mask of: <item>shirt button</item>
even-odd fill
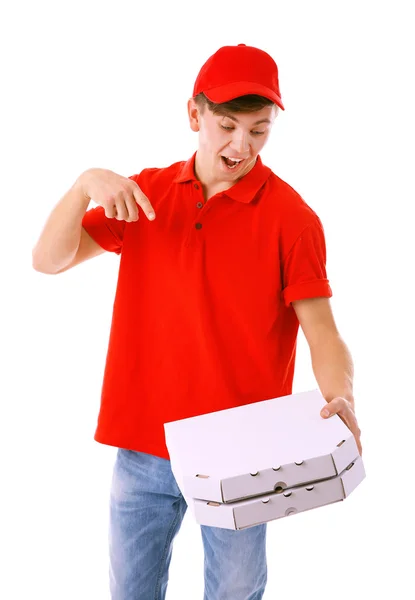
[[[200,229],[202,228],[202,224],[200,223],[196,223],[195,226],[196,229]]]
[[[202,202],[198,202],[196,205],[199,209],[203,207],[203,203]]]
[[[195,189],[199,189],[199,186],[196,182],[194,185]]]

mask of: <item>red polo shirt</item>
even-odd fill
[[[163,423],[286,395],[292,393],[298,321],[290,301],[304,298],[333,295],[326,274],[326,251],[323,227],[317,215],[293,189],[264,165],[259,156],[253,169],[232,187],[204,202],[201,186],[194,174],[195,153],[187,162],[178,162],[166,168],[148,168],[131,177],[149,198],[156,211],[156,219],[151,223],[142,213],[139,221],[131,223],[108,218],[100,206],[87,211],[82,224],[91,237],[105,249],[121,255],[98,422],[94,439],[102,443],[168,458]]]

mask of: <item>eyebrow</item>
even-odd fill
[[[271,121],[267,118],[265,118],[255,122],[254,125],[257,125],[263,123],[271,123]],[[236,118],[228,114],[224,114],[221,116],[226,117],[227,117],[232,120],[238,123],[239,123],[239,120]]]

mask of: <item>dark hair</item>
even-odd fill
[[[272,101],[262,96],[256,95],[246,95],[238,97],[227,102],[218,104],[210,101],[203,92],[193,98],[203,115],[206,105],[213,114],[220,115],[225,115],[229,113],[233,113],[242,112],[246,113],[259,111],[266,106],[277,105]]]

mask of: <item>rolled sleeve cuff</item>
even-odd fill
[[[122,250],[122,246],[119,240],[108,224],[110,220],[103,216],[103,211],[100,206],[95,208],[90,210],[84,215],[82,222],[83,227],[94,241],[100,245],[104,250],[118,254],[120,254]],[[117,226],[118,222],[114,224]]]
[[[318,279],[320,280],[315,280],[291,285],[285,288],[282,292],[282,299],[286,307],[289,307],[290,303],[297,300],[316,297],[331,297],[333,293],[328,279]]]

